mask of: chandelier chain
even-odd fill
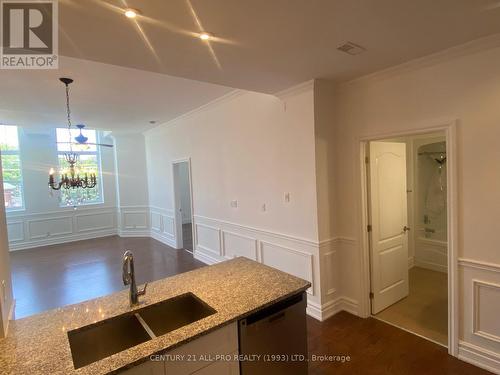
[[[68,132],[69,142],[70,151],[72,151],[72,147],[71,140],[72,142],[71,129],[72,125],[71,120],[70,98],[69,93],[69,84],[66,84],[66,108],[67,112]]]

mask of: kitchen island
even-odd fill
[[[128,297],[128,290],[73,305],[67,306],[11,322],[7,338],[0,340],[0,373],[5,374],[104,374],[126,372],[133,373],[134,369],[148,363],[166,353],[172,353],[193,342],[212,335],[216,340],[217,331],[229,330],[236,326],[237,322],[256,313],[267,309],[294,296],[300,295],[311,286],[309,282],[245,258],[237,258],[214,265],[202,268],[150,283],[146,294],[139,305],[130,308]],[[130,315],[151,305],[180,296],[185,294],[194,295],[213,309],[213,313],[205,317],[167,333],[154,337],[120,352],[75,369],[67,332],[76,332],[82,328],[111,320],[126,314]]]

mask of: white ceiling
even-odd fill
[[[491,34],[500,32],[500,15],[499,0],[147,0],[60,0],[61,42],[61,52],[66,55],[178,76],[250,90],[273,93],[314,78],[324,78],[343,81],[392,66]],[[124,17],[121,10],[127,5],[142,10],[142,15],[138,21],[151,46],[151,51],[132,20]],[[192,35],[201,29],[200,26],[222,40],[211,43],[220,66],[215,62],[206,44]],[[367,53],[351,57],[335,49],[346,40],[365,46]]]
[[[62,57],[60,63],[62,68],[58,70],[0,70],[0,123],[16,125],[24,127],[52,127],[66,126],[65,86],[59,81],[59,77],[71,77],[76,81],[70,85],[70,95],[73,124],[83,123],[90,128],[109,130],[132,131],[139,132],[155,126],[148,122],[153,120],[160,124],[209,102],[233,90],[222,86],[155,73],[72,58]]]
[[[60,58],[60,70],[16,71],[0,70],[0,123],[15,124],[22,126],[60,126],[65,124],[64,89],[58,78],[66,75],[77,80],[72,86],[72,106],[75,123],[84,123],[89,127],[111,130],[141,131],[153,126],[149,120],[163,123],[227,93],[231,87],[269,93],[274,93],[316,77],[344,81],[386,68],[488,35],[500,33],[500,0],[167,0],[60,0],[60,54],[68,57]],[[336,50],[337,45],[349,40],[365,47],[367,52],[352,57]],[[142,35],[135,23],[123,16],[122,9],[127,6],[140,9],[142,13],[138,20]],[[217,36],[209,45],[195,37],[202,28]]]

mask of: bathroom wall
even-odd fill
[[[421,267],[447,273],[447,204],[446,199],[447,189],[446,182],[447,171],[445,162],[441,166],[436,160],[446,155],[446,145],[444,136],[429,138],[413,140],[413,149],[415,169],[415,177],[416,183],[414,195],[415,201],[415,255],[415,264]],[[431,152],[438,152],[435,154],[428,154]]]

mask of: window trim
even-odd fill
[[[104,196],[104,192],[102,174],[101,149],[102,146],[96,145],[96,151],[72,151],[78,155],[95,155],[96,157],[97,171],[98,185],[100,200],[98,201],[84,202],[78,206],[82,206],[102,205],[105,203]],[[59,156],[62,155],[70,151],[58,151],[57,140],[57,129],[67,129],[65,128],[55,128],[56,148],[56,153],[58,165],[60,166]],[[91,130],[95,131],[96,135],[96,144],[100,144],[100,132],[95,129],[90,129],[86,128],[85,130]],[[59,196],[59,208],[65,208],[69,206],[62,203]]]
[[[22,206],[18,207],[10,208],[5,206],[5,200],[4,203],[4,207],[6,212],[21,212],[26,210],[25,199],[25,191],[24,178],[21,153],[20,136],[19,137],[20,132],[19,130],[20,128],[16,125],[1,125],[4,126],[12,126],[16,127],[17,139],[17,150],[0,150],[0,154],[3,158],[4,155],[17,155],[19,158],[20,184],[21,190],[21,198]],[[3,177],[3,162],[2,165],[2,188],[5,181]]]

